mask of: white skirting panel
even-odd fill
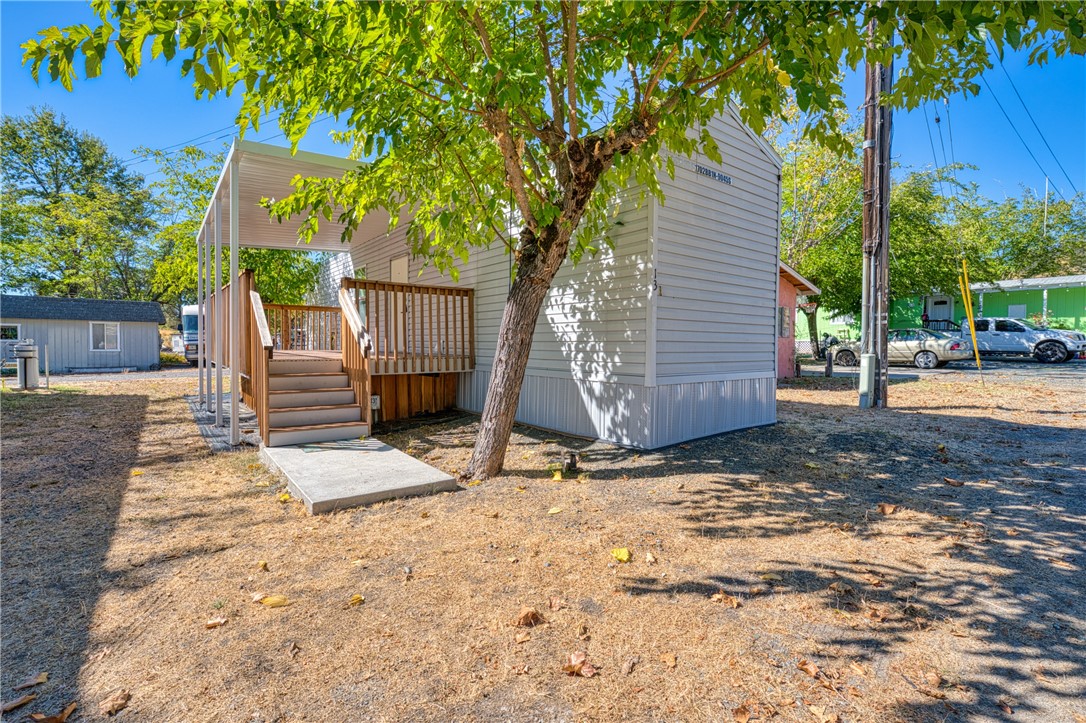
[[[516,421],[556,431],[595,438],[634,448],[653,449],[728,431],[774,423],[776,419],[775,394],[776,380],[771,372],[763,378],[738,379],[665,385],[649,388],[637,385],[526,375]],[[490,370],[478,369],[461,375],[457,390],[457,406],[469,411],[482,412]]]

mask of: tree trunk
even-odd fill
[[[469,477],[483,479],[499,474],[502,470],[506,448],[512,431],[537,319],[553,279],[565,256],[568,240],[557,254],[553,248],[550,253],[522,260],[508,296],[503,315],[485,403],[468,473]]]
[[[813,312],[802,311],[806,317],[808,327],[808,331],[812,344],[812,349],[815,359],[821,358],[821,347],[820,340],[818,336],[817,309]]]

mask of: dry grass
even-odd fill
[[[895,411],[857,413],[846,383],[805,382],[780,390],[780,424],[642,454],[521,428],[507,456],[508,476],[437,497],[411,499],[312,519],[297,502],[279,503],[277,485],[248,453],[210,457],[181,401],[192,381],[88,383],[75,392],[3,397],[3,699],[15,683],[43,669],[52,676],[28,710],[54,712],[75,699],[86,716],[118,688],[133,693],[126,715],[141,720],[420,720],[725,719],[742,705],[760,719],[811,721],[834,714],[856,721],[999,719],[1003,701],[1027,720],[1074,720],[1086,690],[1083,531],[1084,414],[1081,397],[1041,384],[987,386],[936,380],[894,385]],[[461,468],[471,450],[472,417],[393,432],[386,439],[451,472]],[[592,679],[568,677],[560,668],[575,650],[584,650],[600,674]],[[553,479],[550,469],[571,448],[581,454],[582,478]],[[547,623],[527,630],[512,625],[523,605],[539,608]],[[255,592],[286,595],[294,604],[272,609],[250,602]],[[620,565],[610,553],[628,546],[634,561]],[[891,516],[876,512],[879,502],[900,506]],[[805,659],[819,667],[817,678],[797,666]],[[206,630],[205,622],[221,615],[227,624]]]

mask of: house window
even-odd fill
[[[117,351],[120,349],[119,338],[119,322],[90,322],[91,351]]]
[[[4,324],[0,326],[0,341],[14,341],[19,339],[19,325],[15,324]]]

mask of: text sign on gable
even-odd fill
[[[695,163],[695,171],[700,174],[729,185],[731,185],[732,181],[731,177],[720,172]]]

